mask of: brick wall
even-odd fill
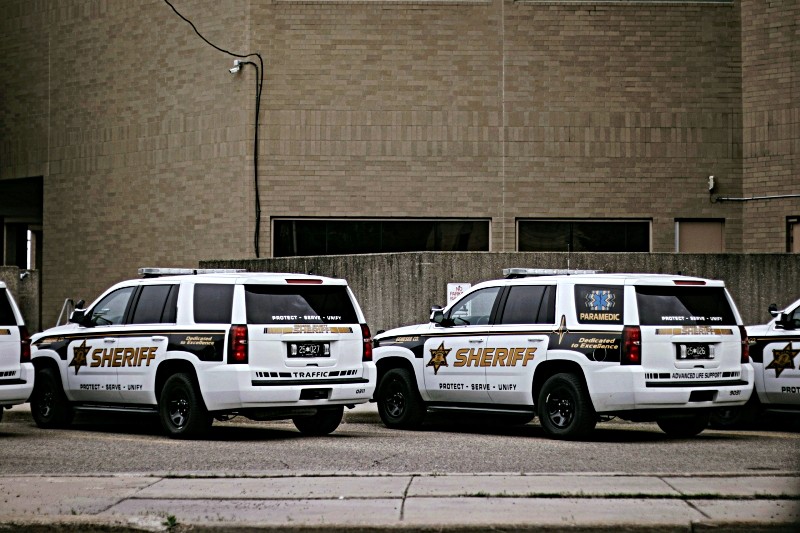
[[[502,0],[400,1],[174,0],[175,4],[210,40],[232,51],[260,51],[266,63],[260,134],[261,251],[270,254],[270,222],[273,217],[466,217],[492,220],[491,250],[514,251],[518,218],[652,218],[654,252],[674,250],[674,218],[726,218],[726,250],[742,251],[742,205],[710,203],[705,181],[710,173],[720,177],[719,194],[742,195],[741,25],[739,3],[543,2]],[[252,139],[255,71],[248,67],[234,77],[227,72],[233,59],[208,47],[161,0],[56,2],[8,0],[0,4],[0,66],[5,67],[0,108],[0,178],[44,175],[43,311],[46,325],[66,297],[91,298],[114,281],[133,276],[138,266],[190,266],[205,258],[253,258]]]
[[[800,3],[796,0],[779,0],[767,2],[760,0],[742,0],[742,5],[743,149],[743,193],[745,197],[793,194],[800,194]],[[786,252],[786,217],[800,215],[800,198],[749,201],[745,204],[743,221],[747,229],[744,234],[744,245],[746,249],[759,252]]]

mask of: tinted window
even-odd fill
[[[586,324],[622,324],[624,319],[624,286],[575,285],[575,304],[578,322]]]
[[[7,289],[0,289],[0,326],[7,326],[16,325],[16,319],[8,298]]]
[[[575,221],[565,220],[547,221],[523,220],[518,223],[519,251],[562,251],[585,252],[650,252],[650,221],[604,221],[600,220],[584,221]]]
[[[689,287],[685,286],[663,287],[637,286],[635,289],[641,325],[736,325],[736,320],[722,287]]]
[[[167,304],[172,288],[178,286],[170,285],[143,285],[130,322],[133,323],[157,323],[166,322],[165,315],[170,316],[175,314],[167,312]]]
[[[194,319],[195,323],[202,323],[227,324],[231,322],[234,285],[230,284],[196,284],[194,288],[194,300],[193,305]]]
[[[448,318],[452,319],[455,325],[488,324],[489,320],[497,295],[500,291],[500,287],[492,287],[477,291],[465,297],[454,306],[450,311]]]
[[[529,285],[525,286],[512,286],[507,297],[502,316],[499,323],[504,324],[522,324],[545,323],[550,324],[554,323],[555,307],[555,291],[553,286],[546,286]]]
[[[127,306],[135,287],[126,287],[115,291],[103,298],[91,311],[91,322],[96,325],[102,326],[107,325],[113,325],[122,323]]]
[[[246,312],[248,324],[348,324],[358,323],[357,315],[345,286],[327,285],[245,285]]]

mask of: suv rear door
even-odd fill
[[[737,315],[724,287],[720,284],[708,284],[703,281],[690,281],[676,280],[673,285],[649,285],[637,283],[633,288],[638,311],[638,320],[641,331],[641,363],[645,370],[648,386],[689,386],[718,385],[724,382],[737,382],[741,380],[742,335],[743,329],[738,324]],[[713,398],[694,398],[700,400]]]
[[[248,362],[253,375],[253,384],[259,386],[348,383],[358,382],[363,379],[364,334],[362,330],[360,313],[346,284],[324,283],[320,280],[287,279],[285,284],[246,282],[244,286],[244,294],[248,340]]]
[[[10,299],[10,295],[7,288],[0,286],[0,381],[15,380],[20,378],[21,335],[17,316],[14,305]]]

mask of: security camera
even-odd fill
[[[715,177],[711,174],[708,178],[708,189],[710,193],[714,191],[715,187]]]
[[[234,60],[234,66],[228,70],[232,74],[234,74],[240,71],[241,67],[241,61],[237,59],[238,60]]]

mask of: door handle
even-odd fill
[[[527,340],[530,342],[538,342],[546,340],[546,338],[544,337],[529,337]]]
[[[470,338],[468,342],[471,343],[480,343],[485,342],[483,341],[485,340],[481,339]]]
[[[155,342],[159,342],[166,341],[167,339],[167,337],[163,336],[153,336],[152,335],[151,340]]]
[[[103,341],[105,343],[113,343],[117,340],[115,338],[111,338],[107,337],[108,338],[104,338]]]

